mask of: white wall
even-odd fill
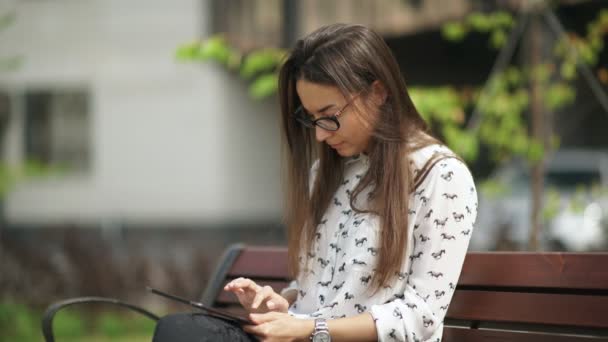
[[[201,28],[206,27],[205,2],[190,0],[169,1],[163,0],[57,0],[53,1],[19,1],[13,3],[18,13],[17,22],[0,36],[1,50],[26,57],[20,70],[2,76],[2,83],[15,90],[43,86],[58,87],[83,85],[91,90],[92,165],[88,173],[26,182],[6,198],[6,213],[12,223],[97,223],[110,220],[144,224],[169,222],[200,223],[242,222],[276,220],[280,216],[279,145],[277,106],[274,101],[256,102],[249,100],[243,83],[215,65],[180,64],[174,61],[173,53],[178,45],[200,36]]]

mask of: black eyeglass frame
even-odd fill
[[[317,119],[313,120],[307,118],[308,114],[302,105],[298,106],[296,110],[293,115],[296,120],[304,126],[308,128],[313,128],[316,126],[328,131],[337,131],[340,127],[340,123],[338,119],[340,115],[342,115],[349,105],[353,103],[355,99],[359,96],[359,93],[350,99],[345,105],[334,114],[330,116],[323,116]],[[335,124],[335,128],[331,126],[326,126],[322,123],[329,121]],[[302,113],[304,114],[297,114]]]

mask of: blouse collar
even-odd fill
[[[345,163],[347,165],[359,162],[361,163],[368,164],[369,162],[369,157],[367,154],[363,153],[359,153],[359,154],[349,157],[346,158]]]

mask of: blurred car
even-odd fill
[[[589,251],[608,248],[608,181],[608,152],[570,149],[555,151],[547,157],[545,168],[543,206],[553,212],[544,219],[539,241],[540,249],[547,250]],[[497,184],[502,184],[507,191],[503,194],[492,196],[484,191],[478,191],[478,215],[475,232],[472,236],[471,250],[518,249],[525,249],[528,243],[530,231],[531,199],[530,169],[524,161],[513,161],[498,169],[491,178]]]

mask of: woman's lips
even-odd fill
[[[340,148],[343,144],[344,143],[340,143],[336,144],[330,144],[331,147],[335,149],[336,149]]]

